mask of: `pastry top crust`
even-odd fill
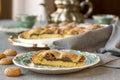
[[[66,51],[68,52],[63,52],[61,53],[62,55],[61,54],[62,58],[68,58],[73,62],[79,62],[81,57],[76,54],[72,53],[74,52],[70,52]]]
[[[49,50],[45,51],[42,53],[44,57],[45,55],[47,57],[48,54],[48,57],[53,58],[51,57],[55,57],[57,59],[61,58],[60,57],[60,53],[57,51],[52,50]],[[50,54],[50,55],[49,56],[49,54]]]
[[[82,23],[76,26],[79,27],[86,29],[84,30],[93,30],[103,27],[101,26],[96,24],[86,23]]]
[[[40,61],[41,60],[44,58],[50,60],[58,60],[72,62],[76,62],[74,63],[80,62],[85,60],[85,56],[83,55],[78,55],[72,52],[68,51],[63,52],[59,52],[55,50],[41,50],[37,52],[32,56],[32,60],[34,63],[34,59],[38,59],[38,57]]]
[[[77,24],[76,22],[66,23],[68,22],[63,22],[59,24],[51,23],[53,24],[48,24],[48,25],[35,28],[33,28],[22,33],[22,38],[28,39],[32,38],[31,39],[34,37],[31,36],[39,36],[34,38],[36,38],[40,38],[41,34],[48,34],[49,35],[53,34],[64,35],[68,35],[66,34],[72,35],[81,34],[81,33],[93,30],[103,27],[101,26],[96,24],[88,23],[83,23]],[[63,37],[62,35],[61,37]]]
[[[54,59],[59,59],[60,57],[60,53],[56,51],[52,50],[39,50],[41,51],[37,51],[32,57],[32,59],[35,59],[38,55],[40,59],[45,58],[46,58],[49,59],[47,58],[51,59],[56,58]]]

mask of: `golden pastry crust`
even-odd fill
[[[77,55],[72,52],[69,52],[67,51],[65,52],[60,53],[62,54],[62,58],[68,58],[73,62],[79,62],[81,60],[81,56],[84,56],[82,55],[79,56]],[[83,59],[82,57],[83,61],[85,58]]]
[[[6,49],[3,53],[7,56],[16,56],[17,54],[16,50],[12,49]]]
[[[65,26],[69,23],[67,22],[63,22],[59,23],[59,25],[60,27]]]
[[[69,30],[70,32],[71,29],[73,29],[65,26],[61,27],[59,27],[59,29],[58,33],[61,34],[67,34]]]
[[[54,56],[56,58],[60,58],[60,53],[58,51],[52,50],[47,50],[42,53],[43,55],[44,56],[52,58]]]
[[[52,24],[48,24],[48,26],[53,27],[59,27],[58,24],[54,23],[50,23]]]
[[[68,24],[67,23],[66,27],[73,28],[77,26],[77,23],[76,22],[72,22]]]
[[[54,33],[52,29],[48,28],[44,28],[44,30],[40,32],[43,34],[53,34]]]
[[[39,64],[43,65],[52,66],[57,66],[68,67],[72,67],[83,66],[84,64],[85,57],[86,56],[82,55],[79,56],[72,52],[67,51],[65,52],[60,52],[53,50],[46,50],[42,51],[39,51],[32,56],[32,61],[34,64],[38,64],[39,66]]]
[[[4,74],[9,77],[14,77],[22,75],[21,74],[21,70],[19,68],[15,67],[9,67],[4,70]]]
[[[30,30],[29,29],[29,34],[33,34],[33,33],[37,34],[41,33],[39,32],[43,30],[42,28],[34,28]]]
[[[74,28],[68,31],[67,34],[69,34],[73,35],[74,33],[74,35],[84,33],[85,31],[85,29],[79,27],[75,27],[77,28]]]
[[[28,39],[30,38],[30,34],[29,33],[28,34],[29,30],[25,31],[20,35],[21,38]]]
[[[2,58],[0,61],[1,66],[2,65],[6,65],[13,64],[12,58]]]
[[[49,24],[45,26],[34,28],[24,32],[20,35],[23,35],[21,37],[25,39],[36,39],[41,38],[39,39],[44,38],[63,38],[67,36],[63,36],[67,34],[68,34],[72,36],[78,34],[79,34],[93,30],[100,28],[102,27],[99,25],[94,24],[90,23],[81,23],[79,24],[75,22],[67,23],[69,22],[63,22],[59,24],[54,23],[50,24]],[[58,35],[54,37],[52,35]],[[51,34],[52,37],[50,37]]]
[[[7,57],[6,56],[5,54],[1,53],[0,54],[0,59]]]
[[[86,32],[89,31],[94,30],[100,28],[101,28],[101,26],[96,24],[86,23],[82,24],[84,23],[78,25],[78,27],[80,27],[84,28]]]
[[[28,39],[31,38],[31,35],[36,35],[36,36],[43,33],[40,32],[44,29],[42,28],[34,28],[29,30],[28,30],[22,33],[21,37]]]
[[[53,59],[59,59],[60,57],[60,53],[56,51],[46,50],[41,50],[37,52],[36,53],[36,54],[32,56],[33,63],[38,64],[36,63],[40,63],[40,61],[38,61],[44,59],[42,58]],[[38,56],[40,57],[37,57]]]

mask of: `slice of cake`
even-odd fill
[[[61,52],[54,50],[41,50],[37,52],[32,56],[32,62],[35,64],[48,66],[52,66],[67,67],[79,67],[84,65],[85,57],[84,55],[79,55],[79,56],[76,54],[72,52],[68,51]]]

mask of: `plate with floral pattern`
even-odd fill
[[[82,70],[83,69],[91,67],[99,63],[100,61],[100,57],[95,54],[87,52],[83,52],[76,50],[66,50],[69,51],[76,53],[74,54],[81,55],[81,54],[84,55],[86,57],[85,60],[84,65],[79,67],[57,67],[49,66],[37,65],[33,64],[32,60],[31,59],[32,55],[36,52],[34,51],[28,52],[15,57],[14,58],[13,60],[14,64],[18,66],[23,68],[28,69],[35,72],[47,74],[57,74],[70,73]],[[65,50],[57,50],[60,51],[67,51]]]

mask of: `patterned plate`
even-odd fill
[[[23,68],[25,68],[31,70],[35,72],[49,74],[58,74],[69,73],[79,71],[86,68],[93,66],[100,62],[100,57],[92,53],[78,51],[76,50],[68,50],[71,51],[77,54],[78,55],[82,54],[83,55],[86,57],[85,64],[84,66],[78,67],[57,67],[49,66],[37,65],[33,64],[31,60],[31,57],[34,53],[34,51],[25,53],[21,55],[14,57],[13,61],[15,65],[19,66]],[[67,51],[65,50],[59,50],[60,52],[63,51]]]

